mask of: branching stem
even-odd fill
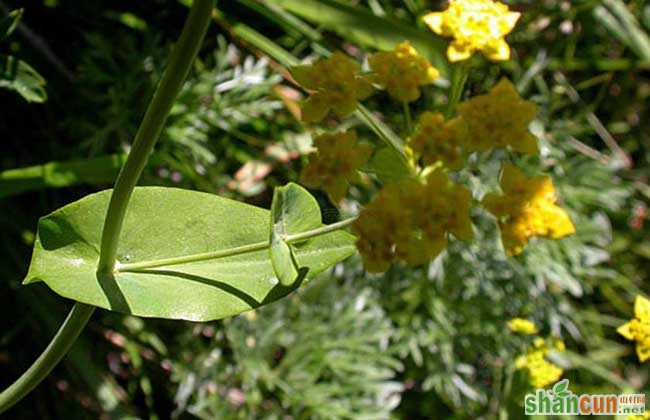
[[[132,149],[116,181],[104,224],[98,270],[100,281],[104,276],[113,275],[119,238],[130,197],[158,138],[173,104],[189,71],[191,65],[198,51],[210,21],[214,0],[194,0],[189,14],[178,42],[174,48],[165,71],[136,135]],[[55,336],[42,354],[25,373],[0,395],[0,414],[7,410],[23,398],[46,377],[65,355],[82,331],[96,307],[77,302]]]

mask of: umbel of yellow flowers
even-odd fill
[[[551,178],[547,176],[541,176],[530,178],[526,177],[521,170],[511,164],[504,164],[501,182],[501,187],[503,194],[488,194],[483,200],[482,205],[498,218],[501,231],[503,245],[508,255],[520,254],[531,237],[536,236],[558,239],[574,233],[575,228],[567,213],[560,207],[555,204],[557,199]]]
[[[520,13],[509,11],[508,7],[504,4],[490,0],[450,0],[448,8],[442,12],[433,12],[424,16],[424,21],[435,33],[447,37],[454,37],[447,51],[448,58],[452,63],[470,58],[476,50],[482,52],[488,59],[498,61],[508,60],[510,56],[510,49],[504,37],[511,32],[520,16]]]
[[[358,102],[367,98],[372,94],[372,85],[368,78],[360,74],[360,65],[339,51],[326,59],[319,61],[313,65],[300,65],[292,68],[292,75],[299,84],[311,92],[310,96],[302,105],[302,120],[306,122],[318,122],[327,116],[331,109],[339,118],[349,115],[356,109]]]
[[[359,217],[352,227],[353,232],[359,236],[357,244],[367,270],[371,272],[381,272],[387,270],[393,261],[402,260],[412,265],[422,264],[434,258],[446,247],[448,234],[453,234],[457,239],[468,240],[473,236],[469,212],[471,201],[471,193],[465,187],[452,183],[443,170],[437,169],[430,173],[425,180],[408,179],[401,182],[387,185],[380,191],[373,201],[362,210]]]
[[[558,381],[561,377],[563,373],[562,369],[554,364],[545,359],[551,350],[562,352],[565,351],[565,345],[563,341],[556,339],[552,340],[545,340],[538,336],[533,342],[533,344],[528,350],[526,354],[519,357],[515,360],[515,365],[517,369],[524,370],[527,374],[530,385],[536,388],[543,388]]]
[[[635,300],[634,311],[635,318],[631,320],[617,329],[618,333],[625,337],[626,339],[636,341],[636,352],[640,361],[644,362],[650,359],[650,300],[638,295]]]
[[[372,80],[385,89],[391,97],[400,102],[412,102],[420,98],[421,93],[420,86],[429,84],[439,77],[439,72],[422,56],[411,46],[409,42],[405,41],[395,47],[394,51],[376,53],[370,56],[368,62],[373,73]]]
[[[468,134],[467,126],[461,117],[457,117],[447,121],[441,113],[423,112],[419,118],[419,122],[415,131],[412,136],[408,139],[408,145],[416,158],[421,160],[425,167],[440,162],[445,167],[453,171],[461,170],[465,162],[465,157],[463,153],[463,147],[466,142]]]
[[[526,154],[536,154],[538,150],[535,137],[529,132],[528,127],[537,114],[537,107],[534,103],[522,99],[510,81],[503,77],[487,94],[476,96],[458,105],[458,112],[468,126],[468,135],[469,147],[476,151],[484,151],[494,148],[510,148],[514,151]]]
[[[507,324],[509,330],[515,333],[526,335],[530,335],[537,334],[538,330],[535,324],[531,321],[526,319],[520,318],[514,318],[509,320]]]
[[[349,184],[359,180],[359,168],[365,164],[372,154],[372,147],[366,144],[358,143],[356,131],[347,131],[320,135],[314,139],[314,146],[317,150],[316,155],[303,170],[301,176],[302,182],[313,188],[321,188],[328,193],[333,202],[337,202],[344,198],[348,190]]]

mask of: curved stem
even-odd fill
[[[114,271],[118,241],[129,200],[163,127],[175,99],[179,92],[202,42],[211,18],[213,0],[194,0],[191,9],[178,42],[174,48],[162,78],[150,103],[136,135],[132,149],[116,181],[107,212],[102,236],[98,274],[100,280]],[[96,307],[80,303],[76,303],[54,338],[38,359],[22,376],[0,395],[0,414],[19,401],[45,378],[67,352],[82,331]]]
[[[167,117],[188,73],[201,44],[211,18],[212,0],[194,0],[190,13],[178,42],[170,57],[168,65],[140,126],[128,158],[120,172],[116,181],[107,212],[102,235],[98,273],[100,281],[103,276],[112,275],[115,266],[118,242],[127,208],[132,193],[166,121]]]
[[[449,98],[445,113],[445,117],[448,118],[452,117],[455,111],[456,107],[460,100],[469,74],[469,67],[470,69],[469,61],[467,60],[456,65],[453,70],[450,91]]]
[[[148,261],[144,261],[124,264],[119,264],[115,267],[117,272],[130,272],[139,271],[151,268],[189,263],[209,260],[228,257],[262,250],[268,248],[270,245],[269,241],[264,241],[251,244],[209,252],[188,255]],[[342,229],[352,224],[358,217],[353,217],[342,221],[303,232],[291,235],[287,235],[284,239],[287,243],[293,243],[298,242],[338,230]]]
[[[0,394],[0,414],[7,410],[19,401],[41,382],[51,371],[66,354],[81,332],[94,311],[95,307],[77,302],[74,306],[61,326],[59,330],[46,349],[25,373],[8,388]]]

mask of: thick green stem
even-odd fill
[[[450,91],[449,98],[445,114],[446,118],[452,117],[461,98],[469,73],[470,66],[467,60],[455,65],[453,70]]]
[[[116,265],[116,271],[121,272],[128,272],[139,271],[152,268],[190,263],[228,257],[262,250],[268,248],[270,245],[269,241],[264,241],[251,244],[215,251],[168,258],[148,261],[145,261]],[[352,224],[358,217],[354,217],[339,222],[296,234],[286,236],[284,239],[287,243],[295,243],[342,229]]]
[[[46,349],[25,373],[8,388],[0,394],[0,414],[7,410],[19,401],[39,384],[51,371],[66,354],[81,332],[94,311],[95,307],[80,303],[76,303],[57,333]]]
[[[211,18],[213,0],[195,0],[178,42],[174,48],[165,71],[136,135],[132,149],[116,181],[104,224],[98,268],[98,276],[101,282],[104,276],[113,275],[119,238],[129,200],[163,127],[175,99],[179,92],[202,42]],[[36,361],[22,376],[0,395],[0,414],[19,401],[43,380],[67,352],[82,331],[94,311],[95,307],[77,302],[56,335],[47,348]]]
[[[168,65],[140,126],[127,160],[119,174],[113,191],[106,216],[102,235],[98,273],[100,281],[103,276],[112,275],[115,265],[119,238],[130,197],[160,134],[173,104],[190,69],[192,63],[199,49],[211,18],[212,0],[194,0],[190,13],[182,32],[181,36],[170,57]]]

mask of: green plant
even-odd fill
[[[89,196],[41,219],[28,281],[43,281],[59,293],[78,301],[46,350],[25,374],[0,395],[0,411],[5,411],[38,384],[69,349],[97,306],[137,315],[199,320],[218,319],[273,301],[299,286],[307,275],[312,276],[348,255],[353,249],[351,236],[338,230],[346,226],[350,221],[322,227],[318,204],[304,189],[291,185],[277,192],[278,202],[270,216],[264,210],[195,192],[160,188],[135,188],[200,45],[211,17],[212,0],[196,0],[193,5],[182,34],[137,133],[132,149],[119,174],[113,190]],[[182,263],[188,270],[146,270],[152,268],[174,266]],[[300,264],[300,277],[291,277],[293,264]],[[169,235],[175,225],[180,236]],[[155,221],[142,231],[143,223]],[[121,234],[124,227],[133,234]],[[251,282],[247,275],[254,274],[256,279]],[[268,223],[273,227],[269,238]]]

